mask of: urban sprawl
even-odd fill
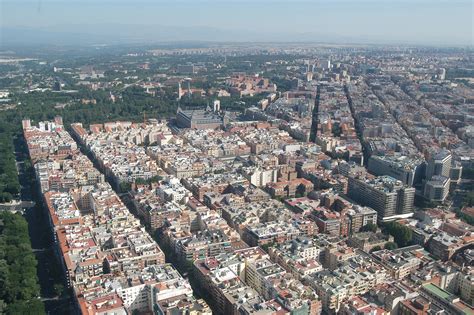
[[[157,83],[142,80],[137,85],[154,96],[168,84],[179,101],[207,98],[207,105],[199,107],[178,106],[173,118],[143,116],[143,121],[116,120],[99,123],[64,122],[60,115],[45,121],[23,119],[22,128],[55,243],[55,253],[61,263],[67,285],[72,289],[75,310],[83,314],[312,314],[392,314],[411,315],[434,314],[474,314],[474,227],[468,223],[474,221],[474,207],[465,204],[455,213],[458,200],[454,197],[468,180],[462,174],[474,166],[474,88],[447,78],[447,67],[461,59],[448,55],[429,59],[407,51],[396,55],[332,54],[313,58],[301,57],[285,63],[279,51],[267,66],[284,65],[290,86],[283,92],[271,78],[251,71],[252,66],[224,77],[220,87],[198,88],[195,79],[216,65],[189,61],[175,66],[173,75],[160,76]],[[104,89],[106,73],[91,66],[80,68],[81,85],[94,90]],[[237,112],[222,107],[225,98],[259,96],[259,100]],[[175,55],[233,54],[203,49],[153,50],[152,56]],[[60,93],[64,86],[57,80],[53,87]],[[82,99],[85,107],[96,100]],[[110,102],[120,97],[110,92]],[[56,67],[54,72],[72,71]]]

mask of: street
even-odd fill
[[[14,142],[15,146],[15,154],[21,188],[21,193],[20,198],[25,209],[24,216],[27,220],[32,249],[38,262],[37,273],[41,290],[41,299],[44,303],[47,314],[62,314],[69,313],[71,300],[67,297],[58,297],[55,291],[55,284],[61,283],[62,274],[53,251],[53,241],[48,222],[47,213],[40,203],[34,201],[36,196],[35,189],[32,185],[34,181],[33,175],[28,173],[23,166],[25,162],[28,158],[25,147],[24,140],[16,138]]]

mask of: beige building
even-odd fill
[[[458,278],[459,286],[459,290],[461,298],[464,301],[468,304],[472,306],[474,306],[474,276],[473,272],[474,270],[472,270],[467,274],[463,273],[459,274]]]

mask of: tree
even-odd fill
[[[268,252],[269,248],[274,246],[276,244],[273,242],[269,242],[271,243],[264,244],[260,246],[265,252]]]
[[[121,182],[119,185],[119,189],[121,193],[127,192],[131,190],[131,183],[127,182]]]
[[[5,314],[7,309],[7,307],[6,303],[2,300],[0,300],[0,314]]]
[[[462,178],[467,179],[474,179],[474,168],[465,168],[467,169],[463,169],[462,174]]]
[[[13,196],[8,192],[0,192],[0,202],[3,203],[7,203],[13,200]]]
[[[462,212],[461,209],[457,209],[456,212],[457,217],[464,221],[465,222],[471,225],[474,225],[474,217],[471,216]]]
[[[472,192],[468,192],[464,198],[463,203],[464,207],[465,206],[471,207],[474,206],[474,192],[470,191]]]
[[[149,185],[152,183],[157,183],[161,181],[162,179],[162,177],[158,175],[151,177],[148,179],[138,178],[135,180],[135,184],[140,185]]]
[[[58,296],[62,296],[62,295],[64,292],[64,286],[62,284],[58,283],[54,284],[54,293]]]
[[[16,164],[14,153],[14,149],[11,134],[3,133],[2,135],[0,129],[0,202],[9,202],[13,200],[14,196],[18,195],[20,191],[20,186],[17,173]],[[2,123],[0,120],[0,124]]]
[[[397,243],[398,247],[403,247],[407,246],[411,243],[412,237],[412,230],[405,226],[397,222],[391,222],[386,224],[386,229],[389,234],[393,236],[396,243]]]
[[[396,243],[392,242],[388,242],[384,245],[384,249],[391,250],[397,249],[398,247]]]
[[[21,215],[8,212],[0,212],[0,301],[4,301],[2,308],[7,310],[1,313],[10,314],[44,314],[45,312],[43,303],[37,299],[40,293],[37,275],[37,261],[32,251],[28,231],[28,226],[26,221]]]
[[[23,314],[28,315],[45,314],[44,304],[39,300],[35,299],[28,301],[17,301],[12,304],[8,305],[8,306],[6,314]]]
[[[377,230],[377,225],[372,223],[369,223],[361,227],[360,231],[363,232],[374,232],[374,234]]]

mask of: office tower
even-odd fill
[[[61,91],[62,87],[61,88],[61,83],[59,81],[55,81],[53,86],[53,90],[56,91]]]
[[[215,112],[219,112],[220,110],[220,100],[214,100],[213,105],[213,111]]]
[[[449,192],[450,182],[451,182],[449,177],[440,176],[435,174],[430,180],[426,181],[424,188],[424,197],[431,201],[439,201],[443,202],[446,198]]]
[[[423,166],[423,160],[416,158],[412,158],[405,156],[377,156],[373,155],[369,158],[368,165],[368,169],[370,173],[379,176],[383,176],[385,175],[390,176],[401,181],[408,186],[413,186],[418,183],[421,183],[423,172],[422,174]]]
[[[415,189],[404,184],[400,181],[390,176],[381,176],[370,179],[361,179],[354,177],[349,177],[348,186],[348,196],[355,201],[364,206],[372,207],[377,213],[379,222],[395,220],[396,219],[410,217],[413,212],[413,206]]]
[[[191,86],[190,84],[191,80],[189,77],[187,80],[186,78],[187,86],[187,90],[188,96],[191,96],[192,95]]]
[[[331,63],[330,58],[326,59],[321,60],[321,66],[323,70],[329,70],[331,67]]]
[[[440,68],[438,72],[438,76],[440,80],[445,80],[446,78],[446,69],[444,68]]]
[[[179,101],[184,94],[183,90],[182,89],[181,82],[178,82],[178,99]]]
[[[461,180],[463,167],[459,161],[453,161],[451,165],[450,176],[451,181],[458,184]]]
[[[54,119],[55,124],[58,126],[62,126],[63,124],[63,118],[60,116],[55,116]]]
[[[26,119],[22,120],[22,127],[23,129],[27,129],[31,127],[31,123],[30,119]]]
[[[434,176],[437,175],[446,177],[450,177],[450,173],[452,158],[451,154],[448,150],[444,149],[434,154],[429,158],[427,162],[426,173],[426,179],[429,180]]]

